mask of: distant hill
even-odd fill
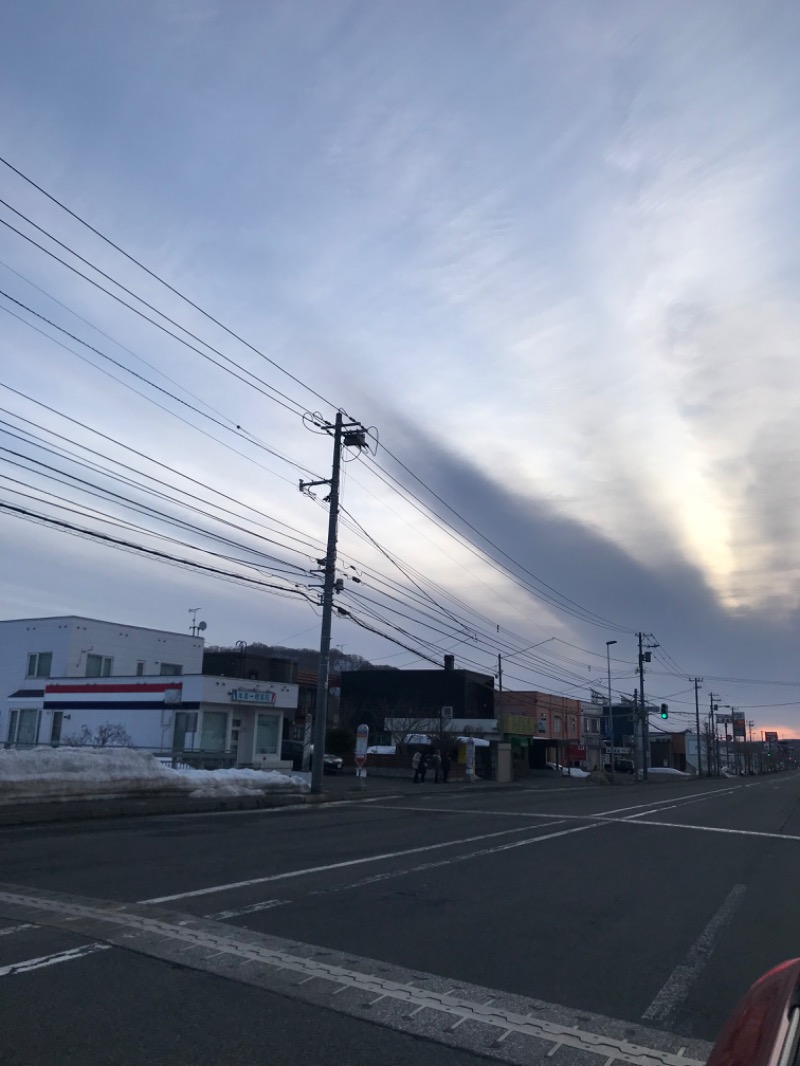
[[[254,642],[247,645],[247,653],[254,653],[271,658],[281,658],[297,661],[298,670],[316,672],[319,664],[319,649],[297,648],[278,645],[270,645],[259,642]],[[396,667],[373,664],[361,655],[344,653],[337,648],[333,647],[330,654],[330,669],[336,672],[358,670],[396,670]],[[241,649],[235,646],[207,645],[205,651],[234,654],[241,654]]]

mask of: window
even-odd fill
[[[202,714],[202,726],[200,746],[203,751],[223,752],[226,748],[228,717],[228,712],[207,711]]]
[[[143,676],[145,672],[145,661],[137,661],[136,666],[136,676]]]
[[[160,675],[165,676],[176,676],[182,674],[182,665],[178,664],[162,662],[160,665]]]
[[[562,718],[559,716],[554,716],[553,722],[554,730],[554,734],[562,734]]]
[[[106,677],[111,676],[113,664],[113,658],[94,654],[87,654],[85,677]]]
[[[10,711],[7,742],[10,746],[32,746],[38,743],[39,733],[40,710],[31,708],[15,708]]]
[[[280,725],[279,716],[259,714],[257,719],[256,736],[256,754],[277,754],[278,748],[278,737]]]
[[[50,677],[51,673],[52,657],[52,652],[41,652],[28,655],[27,677]]]

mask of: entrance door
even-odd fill
[[[255,755],[269,754],[267,755],[278,755],[278,739],[280,726],[279,715],[275,714],[262,714],[257,714]]]
[[[54,711],[52,717],[51,737],[50,742],[52,746],[57,746],[60,744],[63,722],[63,711]]]
[[[230,749],[234,756],[238,765],[239,759],[239,741],[242,724],[242,720],[239,718],[233,718],[231,724],[231,730]]]

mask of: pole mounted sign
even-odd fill
[[[356,774],[359,779],[361,787],[364,788],[364,779],[366,776],[365,764],[367,757],[367,753],[369,737],[369,728],[366,724],[362,724],[357,727],[356,736],[355,761],[357,769]]]
[[[365,723],[358,726],[356,734],[355,761],[356,765],[359,769],[364,766],[366,761],[369,736],[369,728]]]

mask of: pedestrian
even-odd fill
[[[427,754],[423,752],[420,753],[419,768],[419,782],[424,784],[427,770]]]
[[[441,757],[441,767],[442,783],[448,783],[448,779],[450,767],[450,758],[449,753],[445,750]]]
[[[435,749],[432,756],[432,765],[434,773],[434,783],[439,784],[441,767],[441,757],[438,749]]]
[[[414,772],[413,783],[420,783],[420,773],[421,753],[417,750],[412,757],[411,765]]]

